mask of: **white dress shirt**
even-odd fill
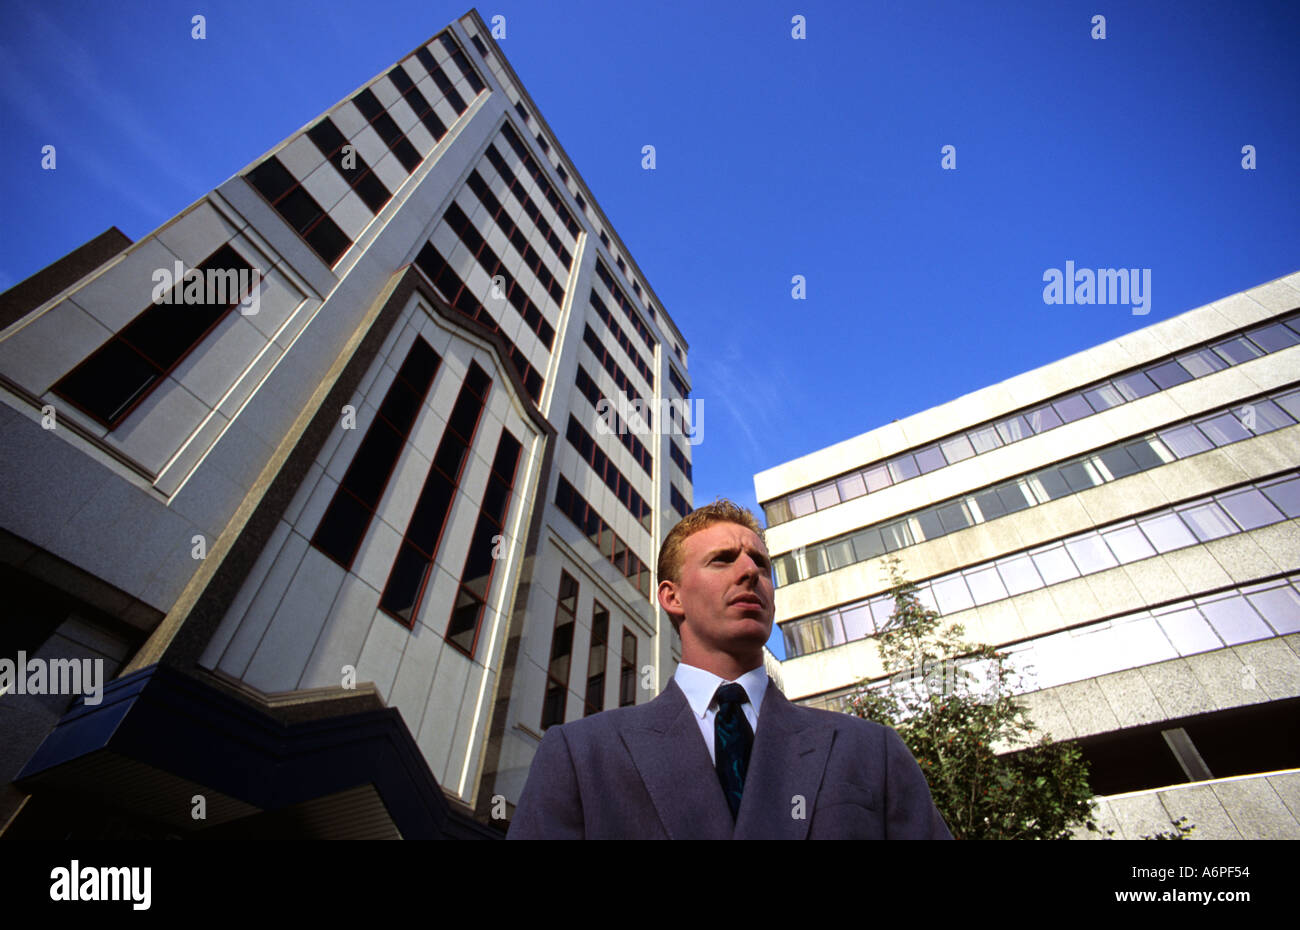
[[[718,709],[715,697],[717,689],[722,685],[730,682],[708,671],[680,662],[674,674],[674,679],[682,690],[694,714],[711,759],[716,765],[714,723]],[[765,668],[761,665],[737,678],[734,683],[741,684],[749,700],[741,706],[752,730],[756,733],[760,708],[768,685],[768,677]]]

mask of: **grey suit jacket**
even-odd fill
[[[738,817],[734,824],[714,767],[687,699],[674,680],[656,699],[642,705],[611,710],[549,729],[541,742],[509,830],[510,839],[733,839],[952,839],[916,761],[894,729],[850,715],[792,705],[770,680],[761,707]]]

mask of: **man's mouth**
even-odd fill
[[[756,596],[752,595],[744,595],[732,600],[731,605],[744,605],[753,606],[761,609],[765,606],[761,600]]]

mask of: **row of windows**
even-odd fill
[[[448,131],[432,105],[412,80],[403,65],[399,63],[388,72],[388,78],[434,140],[435,144],[441,141]],[[444,94],[447,103],[458,115],[463,114],[465,107],[463,100],[453,87],[450,95]]]
[[[1125,441],[1069,461],[878,524],[807,547],[805,559],[789,552],[774,559],[778,584],[791,583],[984,522],[1203,452],[1292,425],[1300,418],[1300,391],[1288,387],[1270,398],[1258,398],[1205,415],[1189,421],[1173,424],[1140,439]]]
[[[525,143],[521,140],[511,124],[507,121],[503,126],[501,134],[522,162],[525,171],[537,182],[539,189],[575,241],[580,234],[580,227],[563,201],[550,182],[542,168],[538,165]],[[503,177],[510,177],[512,173],[506,172]]]
[[[411,78],[402,62],[388,72],[388,78],[437,143],[446,135],[447,129],[434,111],[433,107]],[[459,116],[464,114],[468,106],[454,86],[452,81],[426,48],[422,47],[415,52],[416,58],[432,79],[450,108]],[[445,33],[440,37],[445,48],[450,52],[454,49],[452,56],[461,72],[476,94],[482,91],[485,86],[475,70],[466,60],[451,36]]]
[[[352,244],[351,240],[279,160],[273,154],[246,175],[246,179],[328,266],[333,267]]]
[[[1241,533],[1300,516],[1300,474],[1294,472],[1286,476],[1199,498],[1137,518],[1120,521],[1042,546],[976,565],[918,584],[915,594],[923,606],[941,615],[947,615],[1218,538]],[[893,598],[887,594],[857,601],[816,616],[798,619],[782,625],[788,656],[802,655],[874,635],[884,629],[893,609]]]
[[[656,342],[649,328],[631,302],[617,285],[609,271],[598,257],[596,264],[596,271],[598,276],[607,289],[613,299],[619,306],[635,330],[652,354],[656,347]],[[620,269],[627,272],[621,258],[618,261]]]
[[[513,129],[507,124],[502,134],[522,161],[529,174],[537,180],[547,199],[551,203],[574,238],[578,236],[580,227],[564,207],[562,201],[549,184],[529,152]],[[653,351],[654,345],[653,336],[621,292],[615,287],[612,277],[600,262],[600,271],[604,272],[604,279],[615,299],[629,316],[638,332]],[[568,186],[580,211],[588,215],[588,205],[582,194],[570,180],[567,171],[557,156],[552,163],[561,180]],[[503,178],[512,181],[512,189],[519,183],[493,147],[489,145],[488,156]],[[543,219],[538,223],[547,239],[562,257],[566,268],[571,267],[571,261],[568,251],[557,239],[552,242],[549,228]],[[643,292],[641,284],[629,276],[634,292],[644,303],[653,318],[657,311]],[[530,126],[532,117],[520,99],[514,106],[525,126]],[[534,135],[543,152],[551,156],[551,145],[539,129]],[[471,38],[484,60],[490,60],[490,55],[478,36],[474,34]],[[536,209],[520,189],[519,196],[531,215]],[[628,276],[627,265],[620,256],[614,255],[616,263],[624,275]],[[613,250],[608,236],[602,229],[600,236],[607,249]],[[677,355],[684,362],[684,356],[679,347],[674,346]],[[532,216],[535,222],[539,222],[539,216]]]
[[[630,482],[571,414],[566,434],[568,440],[616,496],[649,533],[651,527],[651,507],[637,492]]]
[[[614,258],[621,272],[628,278],[626,262],[612,249],[610,238],[605,231],[601,229],[600,234],[601,242]],[[638,297],[642,299],[651,315],[652,319],[656,318],[655,308],[643,294],[639,282],[632,278],[632,286]],[[612,277],[607,278],[603,277],[611,293],[616,293]],[[678,357],[684,361],[680,348],[674,346]],[[602,266],[598,266],[598,274],[603,270],[605,277],[609,272]]]
[[[654,317],[655,309],[643,293],[640,283],[629,276],[626,264],[622,258],[615,253],[614,257],[621,272],[631,280],[634,291]],[[653,339],[645,325],[628,305],[623,308],[649,347],[653,350]],[[615,286],[612,278],[600,262],[597,270],[603,272],[603,279],[616,300],[623,307],[625,299],[621,293]],[[575,183],[569,187],[579,208],[585,216],[588,212],[586,202]],[[557,156],[552,163],[563,182],[569,186],[570,180],[567,172]],[[551,156],[551,146],[540,130],[535,133],[535,137],[543,152]],[[516,101],[515,108],[526,126],[530,124],[531,117],[521,101]],[[600,230],[600,239],[607,249],[613,254],[610,240],[605,230]],[[525,158],[525,151],[515,147],[521,158]],[[503,177],[510,177],[508,171],[502,170]],[[682,358],[681,350],[677,349],[678,357]]]
[[[603,395],[595,381],[582,366],[578,365],[575,383],[579,391],[587,398],[594,408],[599,410],[602,399],[606,402],[610,427],[649,477],[653,475],[653,459],[649,451],[634,434],[632,428],[622,418],[613,404]]]
[[[357,551],[370,525],[440,364],[440,358],[422,338],[417,337],[381,403],[377,415],[368,428],[314,534],[311,544],[350,571]]]
[[[683,495],[677,490],[676,486],[670,483],[670,502],[672,507],[678,513],[680,517],[684,518],[691,512],[692,508]]]
[[[471,362],[468,373],[459,393],[412,514],[380,599],[380,608],[409,628],[414,628],[417,614],[470,450],[491,384],[490,378],[476,362]]]
[[[558,479],[555,505],[581,529],[606,558],[640,590],[643,596],[650,597],[651,571],[625,542],[614,533],[608,523],[595,511],[561,474]]]
[[[96,421],[113,430],[167,377],[248,294],[240,289],[249,282],[257,286],[252,267],[230,246],[224,244],[175,285],[168,302],[148,305],[135,318],[54,385],[52,390]]]
[[[351,240],[275,156],[271,156],[247,174],[246,179],[306,242],[327,265],[333,267],[352,244]],[[330,158],[335,167],[374,213],[390,198],[391,194],[354,151],[348,158],[358,157],[357,169],[344,168],[342,157],[337,154],[342,145],[323,121],[317,127],[313,142]],[[393,152],[409,174],[423,159],[368,87],[352,98],[353,104]],[[389,77],[400,92],[405,91],[410,104],[438,141],[447,132],[402,67],[389,71]],[[468,108],[426,48],[420,48],[416,55],[459,115]],[[456,59],[476,93],[485,87],[449,34],[440,37],[445,48],[454,49]]]
[[[569,187],[580,210],[584,215],[588,214],[587,204],[575,183]],[[569,175],[557,155],[552,163],[561,179],[566,185],[570,185]],[[548,157],[552,155],[550,144],[539,129],[534,135],[542,150]],[[529,112],[520,100],[516,102],[514,107],[526,126],[530,125],[531,119]],[[632,278],[632,286],[638,297],[642,299],[653,316],[655,312],[654,308],[644,296],[639,282]],[[608,235],[601,229],[600,237],[607,250],[613,251]],[[615,254],[617,265],[626,277],[628,276],[627,267],[623,259]],[[616,300],[621,296],[614,287],[612,278],[608,278],[606,283],[612,293],[616,293]],[[516,151],[521,157],[526,159],[526,151],[516,145]],[[648,336],[642,335],[648,340],[647,344],[653,349],[653,345]],[[509,176],[508,172],[503,171],[503,176]],[[633,323],[639,322],[639,318],[635,318]],[[478,43],[477,35],[473,40]]]
[[[460,312],[502,336],[510,347],[509,359],[519,373],[528,394],[535,403],[540,402],[543,380],[521,351],[502,331],[489,311],[476,301],[468,289],[431,242],[425,244],[414,263],[421,270],[449,304]]]
[[[557,154],[552,162],[559,176],[573,195],[580,212],[587,216],[587,203],[579,190],[577,184],[571,184],[569,176]],[[544,152],[548,157],[552,155],[550,144],[539,130],[535,137]]]
[[[437,37],[448,56],[471,86],[476,95],[484,90],[485,85],[474,67],[449,31],[445,31]],[[446,92],[451,83],[441,71],[430,65],[433,56],[426,58],[421,55],[421,60],[441,90]],[[428,55],[427,49],[422,48],[416,53],[423,52]]]
[[[494,457],[460,579],[460,583],[446,633],[446,640],[472,658],[475,652],[487,597],[495,567],[499,559],[495,557],[505,533],[505,521],[509,508],[522,444],[507,430],[503,428]]]
[[[1300,574],[1238,587],[1212,595],[1196,597],[1028,640],[1004,650],[1013,673],[1007,682],[1012,693],[1026,693],[1179,658],[1300,631]],[[959,660],[956,664],[964,669],[963,684],[976,692],[994,681],[995,669],[989,660]],[[873,683],[869,688],[908,691],[923,697],[925,684],[922,677],[889,677]],[[823,699],[831,709],[845,709],[855,690]]]
[[[668,364],[668,378],[670,383],[683,399],[689,396],[689,388],[681,377],[677,373],[673,365]]]
[[[473,170],[468,180],[468,185],[487,209],[492,220],[503,232],[523,258],[525,267],[532,271],[558,306],[563,306],[564,289],[545,264],[543,258],[529,242],[524,233],[504,210],[503,206],[490,190],[478,171]]]
[[[396,156],[408,173],[413,172],[423,159],[418,151],[401,130],[376,97],[371,89],[365,88],[353,97],[352,101],[367,122]],[[399,67],[400,73],[404,76],[406,72]]]
[[[635,348],[626,333],[614,318],[598,295],[593,286],[590,297],[591,304],[629,358],[645,380],[647,385],[652,387],[655,383],[652,370]]]
[[[548,671],[548,677],[541,718],[541,730],[564,722],[578,597],[578,583],[562,569]],[[586,685],[583,715],[588,716],[605,710],[605,675],[608,659],[609,611],[597,601],[593,601],[592,630],[588,656]],[[637,638],[626,626],[623,631],[620,670],[619,707],[635,704],[635,687],[637,660]]]
[[[504,279],[506,287],[503,295],[519,313],[526,323],[538,336],[548,350],[552,347],[554,339],[554,329],[531,300],[525,295],[523,287],[505,268],[504,263],[487,242],[458,204],[454,200],[444,214],[444,220],[466,246],[470,253],[492,279],[499,275]]]
[[[307,131],[307,135],[348,185],[375,215],[391,198],[392,194],[356,149],[345,154],[342,150],[348,141],[329,116],[325,117]]]
[[[1173,358],[1153,363],[1092,385],[1050,402],[957,434],[913,452],[909,452],[764,504],[768,526],[773,526],[892,485],[1145,396],[1267,354],[1285,349],[1300,342],[1300,315],[1281,321],[1271,322],[1194,349]]]
[[[600,339],[588,323],[584,329],[584,342],[597,360],[627,397],[629,401],[640,402],[640,407],[645,413],[648,428],[653,430],[653,423],[649,421],[653,415],[636,387],[625,374],[611,351]]]
[[[529,218],[550,247],[561,260],[566,268],[572,268],[572,257],[562,238],[551,226],[527,192],[525,182],[516,176],[494,144],[488,144],[485,155],[503,181],[508,184],[508,192],[516,198]]]
[[[693,481],[691,463],[672,437],[669,437],[669,453],[672,461],[676,463],[688,481]]]

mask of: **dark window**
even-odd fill
[[[383,183],[373,171],[368,171],[357,180],[354,190],[362,200],[373,213],[377,213],[391,198],[391,194]]]
[[[332,267],[352,243],[319,205],[297,182],[274,155],[244,176],[300,236],[309,244],[326,263]]]
[[[369,426],[312,539],[313,545],[346,568],[350,567],[381,498],[441,360],[422,338],[417,338],[380,406],[380,416]]]
[[[271,204],[297,184],[296,180],[276,157],[272,156],[251,171],[246,178]]]
[[[388,72],[388,76],[390,80],[398,90],[400,94],[404,95],[414,88],[414,84],[403,66],[399,63]]]
[[[367,88],[355,95],[353,101],[368,123],[384,112],[383,108],[371,90]]]
[[[115,428],[206,336],[252,289],[254,269],[229,245],[223,245],[189,273],[167,295],[168,303],[150,304],[118,333],[56,383],[52,390],[110,429]]]
[[[435,558],[461,475],[461,468],[483,407],[483,400],[468,389],[468,382],[479,365],[471,361],[470,374],[461,388],[456,404],[456,410],[467,409],[474,421],[461,424],[468,432],[458,435],[449,426],[444,432],[429,472],[404,535],[404,540],[380,601],[381,608],[413,629],[423,590],[423,580]]]
[[[587,668],[587,685],[585,697],[584,717],[605,710],[605,673],[608,654],[608,641],[609,611],[598,602],[594,602],[593,608],[592,629]]]
[[[469,546],[461,576],[457,607],[453,609],[447,628],[446,640],[472,657],[476,648],[483,606],[486,601],[500,549],[504,542],[504,517],[509,505],[512,487],[502,474],[514,473],[522,444],[503,428],[494,459],[500,469],[489,474],[488,487]],[[567,689],[568,673],[566,647],[563,689]],[[572,629],[571,625],[567,635],[571,639]]]
[[[620,707],[634,705],[636,700],[637,648],[637,639],[631,631],[625,628],[623,632],[622,642],[620,686]]]
[[[578,594],[578,583],[562,569],[551,645],[546,698],[540,727],[544,730],[555,724],[564,723],[565,702],[570,674],[573,636],[576,618],[576,605]]]

